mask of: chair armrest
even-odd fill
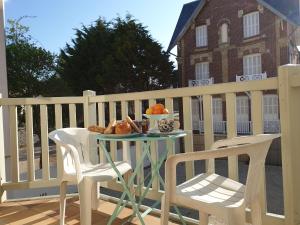
[[[250,149],[249,148],[250,144],[244,144],[246,145],[227,147],[223,149],[215,149],[203,151],[186,153],[173,155],[168,158],[165,164],[165,174],[166,180],[165,178],[166,192],[168,190],[172,192],[176,191],[175,190],[176,184],[176,167],[178,163],[183,162],[212,159],[232,156],[244,154],[248,154]]]
[[[78,184],[82,179],[83,178],[81,168],[80,158],[78,152],[74,146],[67,144],[59,143],[59,145],[60,145],[66,149],[68,151],[69,151],[71,156],[74,161],[76,173],[77,179]],[[62,160],[64,156],[62,154]]]

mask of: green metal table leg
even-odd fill
[[[120,182],[123,187],[124,191],[128,197],[129,199],[132,203],[132,207],[137,216],[141,222],[142,225],[146,225],[145,224],[137,206],[135,204],[135,197],[134,199],[124,179],[117,168],[112,160],[110,155],[107,150],[104,144],[100,141],[100,145],[102,149],[103,148],[105,155],[107,159],[116,173],[118,177],[120,180]],[[115,219],[117,215],[114,215],[114,219]]]

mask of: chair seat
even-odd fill
[[[100,181],[98,182],[104,181],[108,181],[114,179],[118,177],[116,173],[113,169],[109,163],[104,163],[100,164],[94,165],[81,164],[82,175],[85,177],[88,177],[95,181]],[[130,164],[126,162],[122,161],[118,161],[120,162],[115,162],[117,169],[122,175],[132,169]]]
[[[189,206],[191,206],[191,202],[193,202],[193,206],[202,206],[206,207],[213,206],[225,207],[229,208],[240,207],[244,202],[244,198],[245,186],[242,184],[231,179],[215,174],[209,174],[203,173],[183,183],[176,187],[177,197],[175,202],[179,201],[184,204],[185,202]]]

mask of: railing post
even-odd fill
[[[83,91],[83,96],[85,97],[84,108],[84,127],[86,128],[91,125],[95,125],[97,124],[96,107],[96,103],[90,103],[89,98],[92,96],[96,96],[96,92],[95,91],[87,90],[85,91]],[[90,155],[90,161],[95,164],[99,162],[98,150],[97,143],[93,137],[91,137],[89,143],[89,148],[90,152],[89,157]]]
[[[285,225],[300,224],[300,176],[299,178],[300,165],[299,161],[300,157],[300,100],[299,102],[300,94],[300,65],[286,65],[279,67],[279,75],[278,79],[279,85],[279,100],[280,106],[281,128],[282,133],[281,142],[282,159],[283,181],[284,198],[285,218]]]
[[[0,104],[0,203],[6,200],[6,193],[2,188],[2,182],[3,184],[6,180],[5,163],[5,152],[4,143],[5,139],[4,134],[3,117],[3,108]],[[2,96],[0,92],[0,94],[0,99]]]

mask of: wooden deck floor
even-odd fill
[[[30,200],[15,202],[7,202],[0,205],[0,225],[8,224],[15,225],[50,225],[59,224],[59,204],[58,199],[54,199]],[[108,202],[103,202],[97,211],[93,211],[92,219],[92,223],[96,225],[106,225],[108,220],[114,209],[115,204]],[[66,224],[71,225],[80,224],[79,215],[79,203],[78,198],[71,198],[67,200],[66,217]],[[118,218],[113,225],[118,225],[123,223],[131,214],[132,210],[125,208],[121,213]],[[153,225],[159,225],[160,220],[156,217],[148,215],[145,219],[146,224]],[[130,224],[140,224],[137,219]],[[170,222],[169,225],[176,225]]]

